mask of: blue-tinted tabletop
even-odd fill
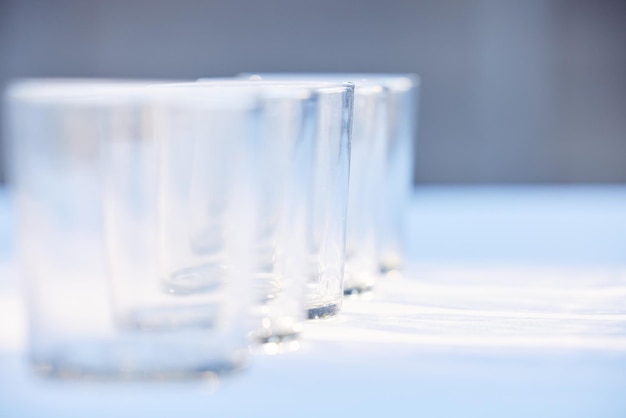
[[[13,220],[8,189],[0,189],[0,417],[7,417],[272,417],[369,416],[481,417],[626,417],[626,186],[585,187],[571,186],[518,187],[419,187],[415,193],[408,222],[409,258],[404,276],[383,279],[367,298],[346,300],[341,316],[332,320],[306,323],[301,350],[280,355],[255,354],[248,369],[218,381],[152,382],[57,381],[36,377],[25,360],[26,335],[24,311],[12,242]]]

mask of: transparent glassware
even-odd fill
[[[197,83],[206,86],[237,86],[258,91],[260,100],[260,121],[256,157],[266,176],[259,188],[263,197],[262,233],[259,237],[259,261],[257,278],[262,322],[258,335],[262,342],[283,342],[298,338],[302,318],[318,319],[334,316],[340,311],[343,297],[343,278],[348,181],[350,154],[350,130],[352,113],[353,85],[346,83],[319,82],[315,83],[252,81],[229,79],[202,79]]]
[[[415,166],[415,143],[417,135],[420,80],[416,74],[371,73],[347,73],[345,74],[321,74],[322,79],[336,79],[358,81],[368,81],[381,84],[388,90],[387,99],[387,133],[386,137],[384,179],[380,195],[377,199],[378,215],[377,239],[380,269],[383,274],[392,273],[401,271],[406,258],[406,247],[407,215],[413,189],[413,178]]]
[[[386,150],[385,177],[382,197],[379,201],[379,237],[380,241],[379,257],[380,269],[383,274],[393,274],[401,271],[406,260],[407,232],[407,213],[409,209],[413,186],[413,180],[415,161],[415,142],[417,134],[417,117],[420,82],[419,77],[414,74],[360,74],[362,78],[380,82],[388,88],[389,92],[388,125],[389,130]]]
[[[233,206],[249,208],[234,212],[241,227],[227,239],[226,252],[238,260],[222,283],[207,293],[183,297],[166,291],[155,267],[155,255],[163,244],[159,232],[153,229],[160,215],[159,202],[167,197],[160,190],[163,149],[179,138],[170,129],[179,109],[176,103],[163,98],[142,83],[83,80],[27,80],[12,84],[7,92],[10,176],[18,207],[18,241],[21,271],[26,283],[30,336],[30,359],[37,370],[48,375],[63,377],[166,378],[198,377],[233,370],[245,364],[248,349],[249,301],[245,294],[251,287],[250,280],[253,263],[253,234],[257,204],[248,177],[247,154],[237,152],[231,163],[236,176]],[[212,108],[203,104],[202,123],[198,114],[188,113],[187,133],[203,133],[205,113]],[[253,127],[254,120],[246,119],[245,127]],[[235,114],[245,106],[238,101]],[[244,141],[241,137],[230,137],[234,141]]]
[[[273,73],[274,74],[240,75],[249,79],[352,82],[355,84],[352,135],[347,223],[346,252],[344,287],[344,294],[356,294],[368,291],[373,287],[380,274],[379,258],[380,252],[379,216],[381,195],[385,186],[386,160],[389,130],[388,114],[390,105],[388,88],[381,82],[347,74],[321,74]]]
[[[334,316],[340,311],[346,284],[345,277],[347,241],[347,213],[349,206],[349,190],[350,166],[352,159],[351,133],[354,101],[354,86],[350,84],[342,84],[338,86],[316,90],[316,107],[314,125],[314,137],[312,159],[312,179],[306,196],[301,196],[306,206],[305,212],[310,220],[307,236],[309,262],[307,271],[309,275],[306,295],[307,319],[318,319]]]

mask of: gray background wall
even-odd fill
[[[626,1],[620,0],[314,0],[175,0],[0,0],[0,83],[22,76],[172,77],[224,76],[243,71],[343,71],[418,72],[423,79],[416,177],[418,183],[626,182]]]

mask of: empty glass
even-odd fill
[[[173,221],[166,209],[170,198],[185,194],[193,172],[186,170],[166,175],[177,155],[168,154],[178,143],[195,142],[199,148],[206,142],[242,144],[253,139],[256,107],[248,97],[191,100],[182,105],[177,98],[140,84],[105,81],[33,80],[14,83],[7,92],[11,177],[18,207],[18,240],[22,271],[26,281],[30,329],[30,357],[38,371],[57,376],[187,377],[231,370],[244,364],[247,351],[249,299],[254,252],[257,203],[250,154],[236,150],[234,146],[213,157],[229,160],[228,182],[230,190],[227,204],[238,227],[230,229],[224,244],[225,260],[234,260],[219,281],[191,292],[184,279],[171,281],[166,273],[174,273],[173,264],[156,265],[158,249],[169,246],[168,235],[153,226]],[[169,192],[161,192],[162,176],[176,180]],[[216,108],[225,119],[216,118]],[[230,121],[241,125],[231,129]]]
[[[406,219],[413,187],[413,179],[415,155],[414,143],[417,132],[417,107],[420,82],[418,77],[413,74],[361,74],[362,77],[383,83],[389,90],[389,107],[388,111],[389,131],[386,153],[386,171],[382,197],[379,201],[380,207],[379,217],[380,257],[380,267],[382,273],[391,273],[401,269],[406,257],[406,232],[407,228]]]
[[[386,152],[388,136],[388,90],[382,83],[344,74],[297,74],[262,74],[249,77],[253,79],[274,80],[347,81],[355,83],[349,189],[346,248],[346,259],[344,285],[344,293],[349,294],[360,293],[370,290],[379,276],[379,230],[378,218],[381,196],[384,187],[385,175]]]
[[[209,82],[156,86],[149,89],[153,103],[151,112],[131,106],[117,111],[111,118],[105,146],[106,230],[118,322],[130,328],[145,329],[197,322],[209,326],[214,320],[221,296],[216,290],[240,262],[229,257],[227,245],[234,232],[243,228],[241,218],[254,212],[256,220],[247,228],[253,236],[255,268],[247,274],[254,277],[257,296],[263,302],[256,314],[259,319],[255,335],[260,342],[280,342],[297,339],[303,317],[324,317],[336,314],[341,306],[349,152],[349,134],[353,85],[334,83],[268,83],[237,80],[215,80]],[[240,287],[227,297],[244,299],[249,289]],[[255,199],[235,205],[243,189]],[[150,115],[154,121],[146,125],[144,119]]]
[[[305,314],[308,318],[323,318],[335,315],[340,311],[343,295],[343,281],[347,196],[350,150],[350,128],[352,113],[353,85],[346,83],[319,83],[250,81],[227,79],[205,79],[198,82],[201,86],[237,86],[241,88],[257,90],[260,94],[259,127],[255,152],[257,163],[263,166],[264,178],[259,177],[259,188],[262,192],[262,227],[258,242],[259,263],[256,276],[259,295],[262,324],[257,336],[263,342],[283,342],[296,338],[300,330],[300,321]]]

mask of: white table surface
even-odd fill
[[[301,351],[279,355],[255,355],[251,368],[218,382],[120,383],[41,380],[32,374],[24,358],[26,340],[23,311],[12,249],[12,218],[6,189],[0,189],[0,418],[13,417],[346,417],[626,417],[626,187],[420,187],[415,194],[410,221],[410,263],[405,277],[382,281],[368,299],[347,300],[340,318],[306,324]]]

